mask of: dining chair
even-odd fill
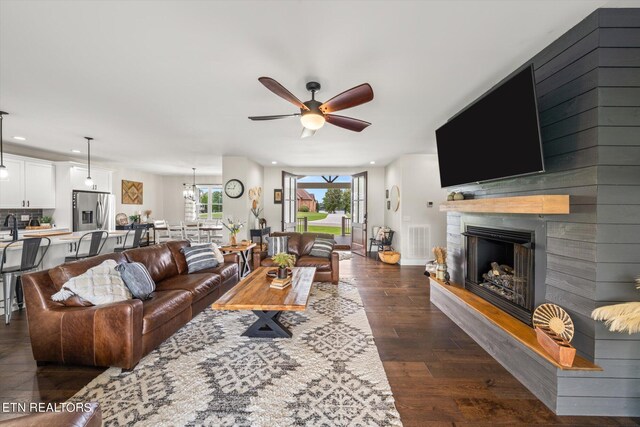
[[[23,274],[36,270],[41,264],[50,246],[51,242],[49,238],[44,237],[42,238],[29,238],[17,240],[10,243],[4,247],[0,261],[0,277],[2,277],[4,288],[4,300],[5,322],[8,325],[11,319],[13,306],[14,292],[22,296],[22,284],[20,279]],[[20,265],[6,265],[8,258],[7,254],[9,250],[20,251]],[[18,300],[18,308],[21,309],[20,298]],[[43,241],[45,241],[45,245],[41,247]]]
[[[147,228],[140,227],[130,230],[128,230],[125,236],[123,244],[121,247],[116,247],[113,252],[122,252],[126,250],[140,247],[144,238],[146,238],[146,234],[149,232]],[[130,245],[126,245],[128,240],[131,242]],[[132,235],[132,240],[129,240],[130,235]]]
[[[201,239],[200,223],[196,221],[194,222],[188,222],[182,221],[181,223],[183,230],[183,234],[184,238],[192,242],[200,243]]]
[[[75,255],[65,257],[65,262],[78,260],[93,257],[99,255],[107,240],[109,233],[103,230],[88,232],[81,236],[78,242]],[[81,254],[80,252],[83,242],[89,241],[89,252]]]

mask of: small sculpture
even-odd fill
[[[264,218],[260,218],[259,221],[259,228],[262,229],[266,228],[267,226],[267,220]]]

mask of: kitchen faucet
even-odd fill
[[[9,226],[9,219],[13,217],[13,226],[11,230],[11,234],[13,242],[18,240],[18,224],[16,216],[13,214],[8,214],[5,219],[4,224],[5,228]]]

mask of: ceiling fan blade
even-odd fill
[[[326,114],[325,119],[327,122],[339,127],[356,132],[360,132],[370,125],[371,123],[357,119],[338,115]]]
[[[300,108],[304,110],[309,110],[309,108],[302,103],[297,97],[290,92],[274,79],[267,77],[261,77],[258,79],[264,86],[275,94],[288,101]]]
[[[252,116],[248,117],[250,120],[259,121],[273,120],[285,118],[290,117],[298,116],[301,114],[297,113],[295,114],[279,115],[259,116]]]
[[[324,113],[331,113],[337,111],[354,107],[370,101],[374,98],[372,87],[368,83],[364,83],[339,94],[327,101],[320,106],[320,110]]]
[[[301,138],[305,138],[313,136],[316,132],[316,130],[312,130],[305,127],[303,127],[303,130],[301,134]]]

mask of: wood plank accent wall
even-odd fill
[[[534,66],[546,170],[543,174],[451,188],[480,198],[543,194],[569,194],[571,202],[570,215],[546,216],[547,242],[546,300],[563,306],[571,315],[576,325],[574,343],[580,354],[604,368],[604,372],[594,374],[591,382],[581,377],[579,386],[558,388],[560,412],[567,413],[563,405],[587,408],[587,395],[592,401],[606,397],[606,404],[597,406],[603,415],[609,410],[619,415],[640,415],[640,387],[630,388],[628,383],[640,385],[640,335],[611,334],[601,323],[589,319],[590,312],[596,307],[614,302],[638,300],[639,294],[632,285],[634,278],[640,274],[640,9],[599,9],[531,59]],[[472,215],[449,212],[448,216],[447,239],[453,281],[463,283],[463,243],[460,226]],[[579,390],[581,398],[576,398],[573,390]],[[572,384],[570,378],[562,381]]]

